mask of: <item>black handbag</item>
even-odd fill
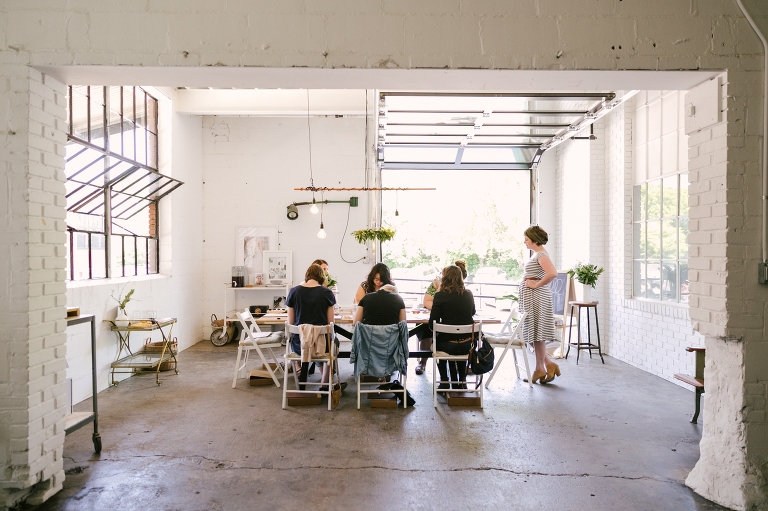
[[[488,342],[483,339],[479,334],[476,340],[473,333],[473,339],[468,358],[469,365],[473,374],[477,375],[481,375],[491,371],[494,367],[495,357],[493,346]]]

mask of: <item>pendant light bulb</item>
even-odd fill
[[[395,215],[395,216],[399,216],[399,212],[396,208]]]
[[[320,229],[317,234],[317,237],[321,239],[325,239],[327,235],[325,229],[324,231],[324,227],[323,222],[321,222],[320,227]]]
[[[318,214],[319,210],[314,198],[313,197],[312,205],[310,209],[310,212],[313,214]]]

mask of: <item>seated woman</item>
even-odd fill
[[[390,271],[387,265],[383,263],[377,263],[371,270],[368,275],[366,280],[361,283],[356,293],[354,301],[355,303],[359,303],[362,298],[367,294],[376,292],[384,285],[390,284],[394,285],[390,275]]]
[[[418,326],[409,332],[410,336],[416,335],[419,339],[419,350],[431,350],[432,334],[430,324],[426,323]],[[431,310],[436,292],[440,287],[440,277],[436,277],[429,286],[425,292],[423,299],[424,308]],[[467,279],[466,261],[459,259],[454,263],[461,271],[463,279]],[[427,358],[422,358],[416,366],[415,371],[417,375],[422,375],[426,367]]]
[[[286,301],[289,324],[296,325],[302,324],[327,325],[334,321],[334,312],[335,298],[331,290],[321,285],[325,279],[324,269],[320,266],[313,264],[306,270],[304,282],[289,291]],[[291,339],[291,349],[294,353],[301,354],[301,343],[298,335],[294,334]],[[300,368],[299,381],[306,382],[309,363],[302,363]],[[328,367],[324,367],[321,382],[328,382],[329,371]],[[294,370],[298,370],[298,367],[294,366]]]
[[[388,284],[381,287],[377,292],[366,294],[360,301],[356,310],[355,323],[360,322],[371,325],[389,325],[398,323],[406,320],[406,316],[405,305],[402,297],[398,294],[395,286]]]
[[[444,268],[440,289],[434,296],[430,318],[430,325],[434,320],[441,324],[456,325],[466,325],[474,323],[473,316],[476,312],[473,294],[464,287],[463,274],[461,269],[456,264]],[[461,334],[438,333],[436,341],[436,349],[452,355],[461,355],[468,354],[471,346],[471,338]],[[450,362],[451,381],[466,382],[466,362]],[[439,361],[438,366],[441,381],[448,381],[447,361]],[[443,389],[451,388],[449,384],[441,383],[438,388]],[[466,388],[466,384],[458,383],[452,388]]]

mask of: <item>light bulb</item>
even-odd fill
[[[315,200],[313,197],[312,207],[311,205],[310,212],[313,214],[318,214],[319,210],[315,202]]]
[[[325,239],[327,235],[324,229],[323,223],[321,221],[320,229],[317,234],[317,237],[321,239]]]

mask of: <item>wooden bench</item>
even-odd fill
[[[675,378],[694,387],[695,393],[695,410],[692,418],[690,422],[696,425],[700,410],[700,402],[701,396],[704,392],[704,376],[705,354],[705,348],[701,347],[687,347],[686,351],[695,353],[696,357],[695,364],[695,376],[683,374],[673,374]]]

